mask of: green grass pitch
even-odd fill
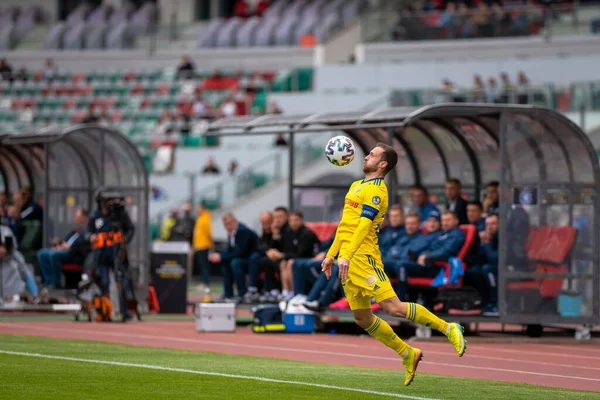
[[[370,400],[389,398],[464,399],[544,399],[598,399],[598,393],[573,391],[491,381],[454,378],[419,373],[410,387],[403,387],[403,372],[272,359],[121,345],[89,341],[64,340],[39,337],[0,335],[0,398],[13,400],[22,399],[170,399],[174,400],[193,399],[325,399],[329,398]]]

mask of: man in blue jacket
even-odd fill
[[[257,248],[258,238],[257,234],[243,224],[239,223],[233,214],[229,213],[225,213],[222,217],[223,223],[225,228],[228,233],[228,245],[226,251],[209,254],[208,258],[211,263],[221,263],[224,291],[223,300],[227,302],[238,302],[241,297],[246,293],[246,272],[250,277],[249,285],[255,287],[259,271],[249,271],[250,266],[255,264],[250,264],[250,258]],[[235,277],[239,298],[234,296],[233,285],[234,275]]]
[[[399,240],[406,235],[406,230],[404,224],[404,213],[401,205],[395,204],[390,207],[389,212],[389,225],[382,229],[378,234],[379,246],[383,261],[385,265],[386,258],[398,258],[400,254],[398,246],[399,244]]]
[[[434,278],[439,274],[440,270],[436,263],[442,261],[448,261],[449,258],[457,255],[463,245],[465,238],[464,234],[458,227],[458,218],[454,212],[447,210],[441,215],[441,222],[442,232],[432,237],[427,250],[423,251],[416,257],[416,261],[411,261],[402,263],[400,269],[400,275],[403,282],[407,281],[409,277],[419,277]],[[409,257],[414,260],[415,253],[409,255]]]
[[[439,213],[438,208],[433,204],[429,202],[429,195],[427,189],[423,186],[419,184],[415,184],[410,187],[409,193],[410,192],[411,201],[414,207],[414,211],[420,214],[423,225],[429,218],[430,213],[435,211]]]
[[[483,217],[483,206],[479,200],[473,200],[468,202],[467,207],[467,218],[469,224],[475,225],[478,233],[484,231],[486,227],[486,221]]]
[[[486,218],[486,227],[485,231],[481,232],[479,252],[482,265],[470,266],[467,270],[465,280],[471,284],[479,293],[482,298],[482,302],[485,306],[483,313],[486,315],[498,315],[497,302],[497,298],[498,290],[497,286],[498,264],[498,227],[499,223],[497,215],[493,214]]]

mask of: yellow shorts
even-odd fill
[[[348,279],[342,282],[343,289],[350,306],[351,310],[371,308],[371,297],[375,297],[377,303],[396,296],[396,294],[388,278],[383,269],[383,264],[379,256],[376,257],[367,255],[355,255],[350,262],[348,273]]]

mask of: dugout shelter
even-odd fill
[[[104,187],[121,193],[127,199],[127,210],[136,229],[132,243],[127,247],[131,266],[139,272],[140,284],[147,288],[148,278],[148,200],[149,191],[148,176],[143,159],[134,144],[118,131],[92,124],[82,124],[63,129],[45,129],[35,133],[0,134],[0,192],[12,193],[24,186],[31,186],[36,200],[42,205],[44,212],[42,226],[42,246],[47,246],[53,237],[63,237],[73,228],[75,207],[83,207],[91,211],[96,209],[95,194],[99,188]],[[146,298],[147,290],[141,290],[139,298]]]
[[[533,325],[569,325],[588,326],[598,324],[600,317],[600,274],[598,236],[600,231],[599,200],[600,171],[597,154],[586,134],[566,117],[549,109],[526,105],[453,104],[432,105],[419,108],[393,108],[370,111],[237,117],[225,118],[212,123],[207,134],[219,136],[273,134],[277,132],[289,133],[288,190],[289,207],[304,211],[305,205],[300,194],[305,191],[334,193],[338,201],[322,201],[319,208],[340,207],[350,182],[361,178],[359,171],[350,177],[337,179],[334,183],[298,182],[295,158],[298,152],[295,145],[303,134],[322,135],[322,150],[330,137],[341,134],[349,136],[365,155],[379,140],[396,147],[400,157],[396,170],[386,178],[392,204],[399,201],[406,206],[408,188],[415,183],[423,183],[440,205],[444,203],[443,194],[444,183],[447,178],[459,178],[463,184],[463,193],[472,199],[482,199],[486,183],[495,180],[500,181],[500,252],[498,285],[500,322]],[[338,214],[332,210],[324,213],[334,221]],[[353,163],[361,163],[360,154]],[[323,156],[321,163],[328,163]]]

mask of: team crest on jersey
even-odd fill
[[[372,275],[368,275],[366,278],[366,282],[367,286],[371,286],[375,284],[377,280],[377,278],[376,277]]]
[[[372,199],[373,204],[378,205],[379,205],[381,201],[380,197],[376,196],[375,195]]]

